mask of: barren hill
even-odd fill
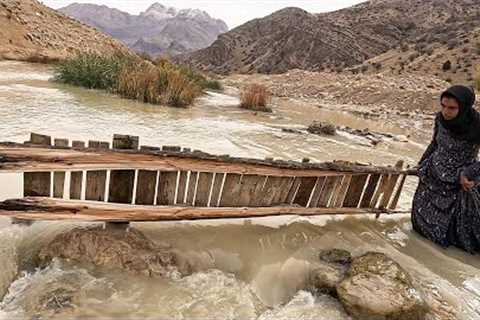
[[[264,18],[253,20],[222,35],[208,48],[176,58],[200,68],[220,73],[238,72],[243,73],[281,73],[294,68],[315,71],[327,70],[338,71],[361,64],[368,60],[400,47],[421,45],[429,40],[431,44],[441,43],[450,36],[472,32],[480,19],[480,0],[378,0],[367,2],[348,8],[328,13],[312,14],[297,8],[286,8]]]
[[[111,54],[118,51],[126,53],[130,52],[127,47],[108,36],[98,31],[49,8],[35,0],[0,0],[0,45],[0,59],[6,59],[47,62],[65,58],[80,52],[90,51],[105,54]]]
[[[212,18],[208,13],[198,9],[186,9],[178,10],[172,7],[166,7],[159,3],[154,3],[145,11],[138,15],[134,15],[102,5],[74,3],[59,10],[64,13],[98,29],[120,40],[136,51],[141,53],[145,52],[154,57],[161,55],[174,55],[193,51],[207,47],[214,42],[219,34],[229,31],[227,25],[221,20]]]

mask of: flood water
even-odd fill
[[[37,252],[59,233],[74,227],[72,223],[36,223],[29,227],[14,225],[7,219],[0,219],[0,298],[5,294],[0,306],[0,319],[31,319],[38,307],[38,297],[55,283],[61,282],[71,285],[77,292],[74,310],[49,316],[49,319],[84,318],[173,319],[347,319],[335,301],[325,296],[316,296],[300,289],[309,265],[319,250],[337,247],[359,254],[372,250],[385,252],[410,272],[433,310],[432,319],[480,319],[480,258],[452,249],[444,250],[422,239],[412,232],[408,214],[377,219],[341,216],[300,218],[292,216],[272,218],[137,224],[132,225],[157,243],[166,243],[183,252],[194,262],[195,272],[190,276],[182,278],[175,274],[165,279],[153,279],[58,261],[43,270],[32,269]],[[114,133],[139,135],[141,144],[156,146],[179,145],[212,153],[259,158],[269,157],[299,160],[308,156],[312,161],[351,160],[387,165],[402,159],[411,165],[415,164],[429,140],[428,125],[419,124],[407,126],[403,123],[381,123],[340,112],[335,107],[321,108],[297,101],[274,101],[274,114],[257,114],[237,108],[238,100],[233,89],[228,89],[225,94],[211,93],[201,98],[190,109],[177,109],[148,105],[118,98],[105,93],[57,84],[50,82],[51,72],[46,66],[13,62],[0,62],[0,108],[3,116],[0,125],[0,140],[24,142],[32,131],[72,140],[111,140]],[[281,128],[302,128],[313,120],[331,121],[339,125],[412,136],[410,142],[386,141],[374,147],[365,139],[345,134],[333,138],[283,132]],[[21,197],[21,176],[14,174],[0,174],[0,199]],[[400,209],[408,210],[416,181],[410,178],[400,203]]]

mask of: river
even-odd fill
[[[11,224],[9,220],[0,217],[0,296],[7,293],[0,304],[0,319],[30,319],[38,296],[55,282],[73,282],[80,293],[74,309],[65,314],[51,315],[51,319],[77,318],[174,319],[347,319],[338,312],[336,302],[325,296],[318,297],[297,288],[299,279],[305,277],[306,266],[314,253],[325,248],[344,248],[357,255],[372,250],[388,253],[411,273],[424,293],[428,304],[438,312],[432,319],[441,319],[441,313],[455,313],[457,319],[480,319],[480,259],[454,249],[443,250],[413,233],[408,214],[377,219],[342,216],[301,218],[293,216],[273,218],[134,224],[136,228],[158,243],[166,243],[183,252],[195,262],[195,273],[183,279],[175,275],[165,279],[154,279],[103,270],[84,265],[56,262],[44,270],[33,269],[37,252],[58,234],[75,226],[71,223],[36,223],[29,227]],[[331,107],[321,109],[311,104],[285,100],[274,102],[274,114],[258,114],[238,109],[234,89],[228,87],[227,94],[209,93],[187,110],[148,105],[118,98],[103,92],[72,87],[51,82],[52,72],[47,66],[14,62],[0,62],[0,107],[2,114],[0,125],[0,141],[26,141],[31,131],[74,140],[111,140],[113,133],[138,135],[142,145],[179,145],[213,153],[260,158],[269,157],[298,160],[308,156],[312,161],[355,160],[380,164],[392,164],[401,159],[414,166],[431,135],[428,126],[407,126],[399,122],[383,123],[354,116]],[[373,147],[367,140],[343,133],[333,138],[284,132],[281,128],[301,128],[313,120],[325,120],[359,129],[368,128],[412,137],[409,142],[387,141]],[[22,177],[16,174],[0,174],[0,199],[21,197]],[[415,179],[409,179],[400,203],[400,209],[408,209],[416,183]]]

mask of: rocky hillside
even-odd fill
[[[34,0],[0,0],[0,45],[0,59],[7,59],[31,61],[45,62],[59,60],[73,55],[79,52],[90,51],[105,54],[112,54],[119,51],[126,53],[130,52],[126,46],[106,35],[96,30],[53,10]]]
[[[228,31],[227,25],[221,20],[212,18],[206,12],[196,9],[189,9],[179,10],[156,3],[138,15],[132,15],[110,7],[91,4],[81,4],[75,3],[61,9],[60,11],[98,29],[122,41],[137,52],[145,52],[154,57],[161,55],[175,55],[193,51],[207,47],[216,40],[218,35]]]
[[[460,41],[459,33],[468,34],[476,27],[475,21],[480,20],[480,0],[373,0],[352,7],[329,13],[312,14],[297,8],[286,8],[264,18],[253,20],[222,35],[211,46],[188,55],[179,56],[178,60],[187,62],[200,68],[220,73],[241,72],[281,73],[294,68],[315,71],[327,70],[338,71],[361,64],[368,60],[404,46],[420,47],[426,44],[445,44],[452,40]]]

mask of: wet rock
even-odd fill
[[[304,133],[300,130],[291,128],[282,128],[282,132],[296,134],[302,134]],[[1,158],[0,160],[1,162]]]
[[[40,251],[39,255],[40,265],[44,266],[48,264],[52,259],[57,257],[68,260],[91,263],[95,265],[108,268],[121,269],[137,274],[143,274],[149,276],[165,276],[176,270],[176,257],[174,253],[167,248],[161,247],[150,240],[137,230],[131,229],[127,231],[119,229],[104,229],[96,227],[97,228],[77,228],[59,235],[47,246]]]
[[[412,280],[405,270],[396,262],[381,253],[370,252],[355,259],[354,258],[346,277],[337,287],[337,292],[340,300],[348,313],[356,319],[363,320],[418,320],[423,319],[426,312],[425,305],[417,290],[413,287]]]
[[[324,122],[314,121],[307,129],[308,132],[313,134],[326,135],[335,135],[336,133],[336,128],[334,124]]]
[[[330,263],[334,263],[344,265],[348,265],[351,263],[352,259],[351,253],[345,250],[339,249],[332,249],[328,250],[322,250],[319,254],[319,259],[322,261]]]
[[[319,263],[316,264],[310,275],[310,285],[315,292],[317,292],[331,295],[336,297],[336,287],[345,277],[351,261],[351,253],[345,250],[335,249],[329,250],[322,250],[319,255]]]

